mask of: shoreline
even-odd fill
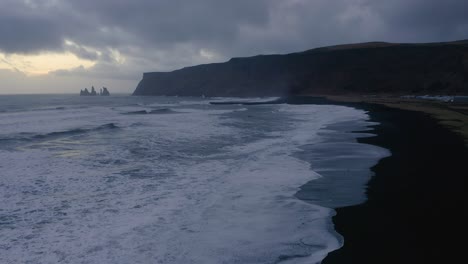
[[[456,243],[460,237],[464,226],[465,204],[464,176],[466,172],[465,164],[468,160],[468,150],[465,146],[462,137],[446,127],[428,113],[404,110],[383,105],[358,102],[335,102],[336,104],[350,106],[368,111],[371,120],[379,123],[373,132],[377,136],[357,139],[359,143],[365,143],[385,148],[391,151],[392,155],[382,159],[371,169],[374,175],[367,184],[367,201],[357,205],[335,208],[337,213],[333,218],[336,232],[344,237],[344,247],[329,253],[322,264],[347,263],[447,263],[460,257],[462,245]]]
[[[357,104],[361,103],[381,105],[397,109],[422,112],[430,115],[447,128],[457,133],[463,137],[466,145],[468,147],[468,103],[459,104],[461,103],[449,103],[438,101],[434,101],[415,99],[403,98],[396,95],[380,96],[360,95],[362,96],[338,95],[320,95],[329,100],[340,104],[344,103]]]

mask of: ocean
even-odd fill
[[[339,248],[345,241],[334,229],[331,219],[335,208],[365,201],[365,185],[372,175],[370,168],[390,153],[381,147],[358,143],[357,138],[372,136],[372,123],[365,111],[345,106],[307,104],[213,105],[209,102],[232,100],[227,98],[153,97],[120,96],[100,97],[81,97],[73,95],[4,95],[0,100],[0,263],[304,263],[319,263],[329,252]],[[236,99],[254,101],[263,99]]]

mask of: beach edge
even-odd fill
[[[375,173],[367,185],[367,201],[358,205],[336,208],[336,214],[333,218],[336,232],[344,237],[344,246],[328,254],[322,264],[349,263],[446,263],[459,257],[455,252],[461,253],[461,246],[451,242],[460,237],[458,233],[463,226],[464,219],[457,212],[466,210],[463,173],[464,165],[468,159],[468,151],[461,136],[442,125],[433,117],[426,113],[389,107],[384,105],[361,102],[335,102],[336,104],[350,106],[367,111],[372,121],[379,122],[373,132],[377,136],[357,139],[359,143],[371,144],[391,150],[392,155],[382,159],[371,170]]]

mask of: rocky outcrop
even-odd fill
[[[233,58],[227,62],[202,65],[185,68],[171,72],[145,72],[133,95],[223,96],[281,96],[287,94],[312,94],[325,93],[329,94],[362,93],[372,94],[387,93],[417,94],[422,93],[468,94],[468,40],[463,41],[421,44],[398,44],[378,42],[335,46],[309,50],[304,52],[281,55],[263,55],[245,58]]]
[[[90,93],[86,87],[84,90],[80,90],[80,96],[97,96],[98,94],[94,87],[94,86],[91,87],[91,91]],[[99,95],[104,96],[109,96],[110,94],[107,88],[106,87],[102,87],[104,88],[100,89]]]
[[[85,89],[80,91],[80,96],[90,96],[91,95],[87,88],[85,88]]]
[[[102,91],[100,94],[102,96],[110,96],[110,94],[107,88],[105,86],[104,88],[103,86]]]

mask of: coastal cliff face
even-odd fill
[[[387,93],[398,94],[424,93],[431,94],[468,94],[468,40],[454,42],[419,44],[397,44],[378,42],[325,47],[286,55],[265,55],[243,58],[234,58],[226,62],[189,67],[171,72],[150,72],[144,74],[133,95],[226,96],[281,96],[289,94],[350,94],[354,93],[371,94]]]

